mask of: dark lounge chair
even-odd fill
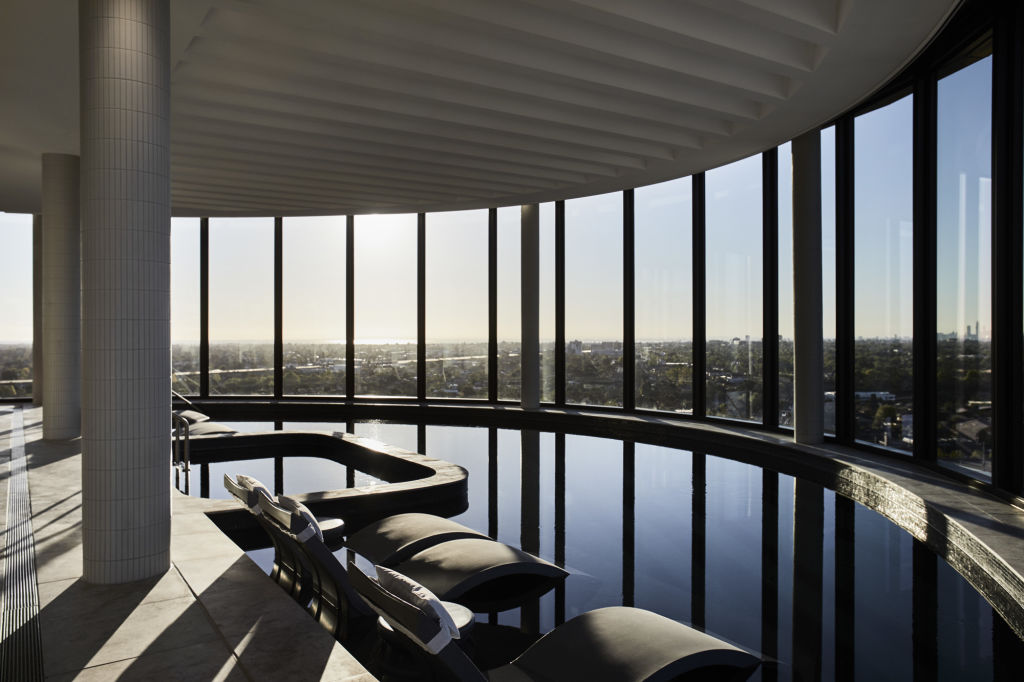
[[[478,538],[463,538],[441,542],[414,554],[400,563],[399,567],[425,577],[423,582],[444,600],[459,603],[475,612],[501,610],[519,605],[550,590],[568,575],[564,570],[529,554],[490,539]],[[278,504],[266,493],[256,496],[262,519],[276,546],[292,560],[296,571],[310,587],[310,600],[307,607],[313,616],[341,641],[347,641],[354,632],[366,631],[360,625],[372,612],[351,586],[348,571],[324,543],[316,521],[303,505],[283,495]]]
[[[252,513],[271,539],[274,550],[274,563],[269,576],[298,602],[304,605],[308,604],[313,595],[313,588],[311,568],[304,566],[296,548],[293,544],[283,540],[263,514],[258,501],[261,495],[273,500],[273,494],[260,481],[244,475],[239,475],[237,481],[224,474],[224,486],[242,505]],[[324,535],[324,542],[330,549],[337,549],[344,544],[345,525],[339,518],[324,518],[317,520]]]
[[[434,609],[424,605],[422,591],[414,601],[409,597],[408,588],[399,582],[400,592],[388,587],[353,567],[350,578],[354,587],[386,622],[425,654],[436,679],[464,682],[504,682],[598,680],[605,682],[660,682],[670,680],[746,680],[761,663],[757,657],[727,643],[649,611],[627,607],[608,607],[585,613],[562,624],[536,642],[510,663],[486,672],[480,670],[437,616]]]

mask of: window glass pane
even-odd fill
[[[706,201],[707,415],[759,421],[762,413],[762,231],[762,195],[761,156],[753,156],[706,173]]]
[[[642,408],[692,413],[692,180],[688,177],[635,189],[634,193],[635,215],[635,326],[636,350],[636,406]]]
[[[565,269],[566,399],[567,403],[622,406],[622,247],[622,192],[616,192],[565,201],[565,208]]]
[[[497,274],[497,288],[498,399],[520,401],[521,394],[521,208],[517,206],[498,208],[497,213],[498,251]]]
[[[0,213],[0,271],[3,275],[3,284],[0,288],[0,398],[24,397],[32,395],[33,294],[33,219],[31,214],[16,214]]]
[[[282,240],[283,388],[285,394],[344,395],[346,380],[346,216],[323,216],[319,217],[292,217],[283,219]]]
[[[171,333],[172,389],[183,395],[198,395],[200,391],[199,381],[200,303],[200,220],[196,218],[171,218]]]
[[[476,210],[427,214],[426,219],[426,391],[427,397],[487,398],[488,386],[488,210]]]
[[[913,269],[912,181],[913,100],[910,96],[856,118],[854,125],[854,190],[855,232],[854,315],[855,359],[854,372],[855,438],[906,453],[912,450],[913,393],[912,349]]]
[[[991,57],[987,57],[940,80],[937,91],[937,346],[938,462],[979,478],[991,480],[992,451],[991,332],[991,197]]]
[[[836,185],[835,144],[835,128],[832,126],[821,131],[821,196],[822,218],[822,301],[823,323],[823,366],[824,370],[823,389],[825,393],[824,418],[824,433],[835,434],[835,409],[836,297],[836,216],[835,193]]]
[[[417,216],[413,214],[355,216],[355,279],[355,390],[358,395],[416,396],[417,318]]]
[[[541,402],[555,402],[555,354],[554,350],[555,336],[555,203],[549,202],[539,206],[539,303],[539,343],[541,355],[540,366]]]
[[[274,282],[274,218],[214,218],[209,220],[210,336],[210,395],[273,395]]]
[[[779,408],[778,425],[789,427],[793,426],[794,306],[793,255],[792,160],[791,144],[787,142],[778,148],[778,298],[778,374]]]

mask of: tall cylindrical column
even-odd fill
[[[169,567],[170,523],[169,459],[170,445],[170,350],[169,317],[170,202],[169,160],[169,0],[79,0],[80,56],[82,224],[83,423],[82,462],[84,579],[98,583],[127,582],[162,573]]]
[[[815,130],[792,140],[793,201],[794,345],[794,437],[797,443],[819,443],[823,441],[824,420],[822,300],[821,177],[820,134]]]
[[[80,253],[79,208],[79,157],[65,154],[42,154],[42,197],[44,234],[42,261],[44,394],[47,398],[43,419],[43,435],[45,439],[71,439],[81,435],[81,386]]]
[[[521,406],[525,409],[539,409],[541,391],[540,384],[539,313],[539,206],[535,204],[521,206],[521,213]]]
[[[42,262],[42,214],[34,214],[33,219],[33,330],[32,361],[33,372],[32,393],[34,407],[42,406],[44,390],[43,383],[44,370],[43,365],[43,311]]]

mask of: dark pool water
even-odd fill
[[[489,617],[498,622],[546,631],[577,614],[608,605],[631,605],[649,609],[706,631],[775,660],[753,679],[772,680],[959,680],[1024,679],[1024,645],[964,578],[885,517],[815,484],[715,455],[606,438],[488,428],[357,422],[354,433],[460,464],[469,471],[469,508],[456,520],[566,567],[571,573],[563,588],[544,596],[534,608],[516,609]],[[345,487],[346,467],[317,458],[295,458],[282,462],[286,493]],[[274,478],[274,461],[265,460],[210,465],[210,496],[226,497],[219,482],[223,473],[248,473],[269,482]],[[285,429],[345,430],[345,424],[283,423]],[[255,550],[249,555],[269,571],[271,550]],[[271,430],[273,423],[238,423],[238,430]]]

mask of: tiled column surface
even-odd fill
[[[34,214],[33,219],[33,346],[32,352],[33,374],[32,394],[34,406],[41,406],[43,402],[43,316],[42,255],[42,214]]]
[[[80,242],[79,219],[79,157],[62,154],[42,154],[42,188],[44,233],[43,242],[43,327],[44,395],[48,397],[43,422],[44,439],[68,439],[78,437],[81,431],[80,360]]]
[[[824,413],[822,314],[822,272],[820,135],[816,130],[794,139],[791,146],[793,159],[793,260],[794,290],[794,437],[797,443],[823,443]]]
[[[83,405],[82,479],[83,497],[83,576],[88,582],[127,582],[162,573],[169,567],[170,519],[169,460],[170,444],[170,347],[169,314],[170,205],[169,162],[169,5],[167,0],[84,0],[79,3],[82,179]]]

